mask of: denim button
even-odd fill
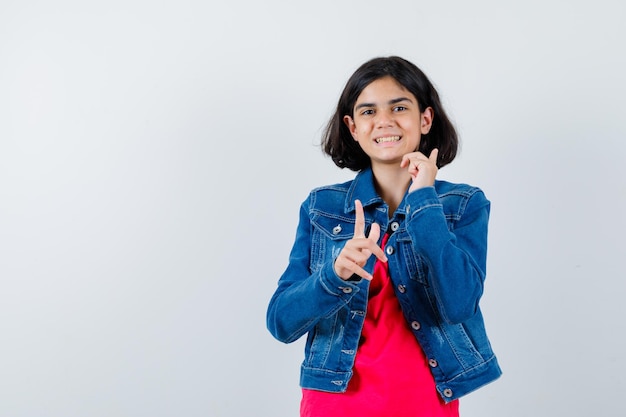
[[[429,361],[429,365],[434,368],[438,366],[438,362],[434,359],[430,359]]]
[[[386,249],[386,253],[389,255],[392,255],[394,252],[394,248],[392,246],[388,246]]]
[[[335,235],[339,234],[342,230],[342,229],[341,225],[338,225],[334,227],[332,231],[334,235]]]
[[[406,292],[406,287],[404,285],[400,284],[397,287],[399,292],[403,294]]]
[[[443,391],[444,396],[448,398],[450,398],[454,395],[453,394],[452,390],[448,388]]]
[[[411,324],[411,327],[415,330],[419,330],[421,328],[421,324],[417,321],[413,321]]]
[[[348,294],[352,292],[352,288],[350,287],[343,287],[341,288],[344,293]]]
[[[392,222],[390,225],[391,232],[392,231],[394,232],[397,231],[399,227],[399,223],[397,222]]]

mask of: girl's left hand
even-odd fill
[[[426,157],[422,152],[415,152],[404,155],[400,165],[404,168],[408,168],[408,171],[412,178],[412,183],[409,188],[409,192],[425,187],[433,186],[438,170],[436,163],[438,154],[438,149],[433,149],[429,157]]]

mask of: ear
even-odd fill
[[[431,129],[434,116],[434,112],[432,108],[431,107],[427,107],[421,114],[421,134],[425,134],[429,133],[430,129]]]
[[[350,132],[355,141],[359,141],[358,140],[356,133],[356,127],[354,121],[352,117],[348,115],[343,116],[343,120]]]

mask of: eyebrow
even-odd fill
[[[391,105],[396,104],[400,102],[407,101],[412,103],[411,99],[407,97],[400,97],[391,100],[386,104]],[[355,111],[356,110],[367,107],[375,107],[375,103],[361,103],[355,107]]]

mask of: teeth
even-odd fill
[[[378,138],[374,140],[377,143],[382,143],[399,141],[400,140],[400,136],[391,136],[389,137]]]

